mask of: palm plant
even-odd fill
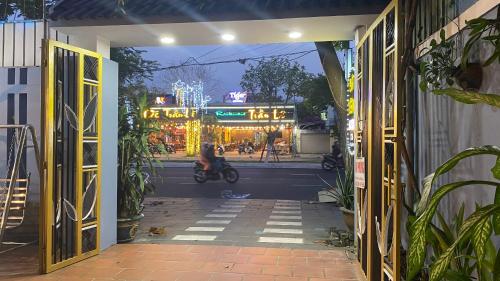
[[[336,188],[332,189],[328,191],[330,196],[336,200],[338,204],[339,204],[346,209],[352,211],[354,210],[354,178],[353,159],[349,155],[351,154],[345,153],[347,159],[345,166],[345,175],[341,175],[340,171],[337,172]]]
[[[146,193],[154,191],[154,185],[149,178],[150,173],[155,174],[155,169],[153,165],[153,156],[149,150],[148,137],[153,133],[158,132],[157,125],[142,117],[142,113],[147,109],[147,97],[145,94],[139,95],[130,91],[120,96],[119,107],[119,116],[118,171],[118,214],[119,218],[129,218],[137,216],[142,213],[144,196]]]

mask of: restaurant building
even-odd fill
[[[294,130],[296,130],[296,113],[294,105],[278,104],[273,105],[252,103],[253,104],[211,104],[201,109],[188,108],[180,107],[174,104],[159,104],[154,101],[152,106],[143,113],[144,118],[158,120],[162,132],[157,136],[158,140],[174,147],[177,152],[184,152],[189,156],[198,155],[201,142],[208,142],[224,146],[226,152],[237,151],[239,145],[251,143],[256,151],[264,148],[267,138],[267,132],[276,131],[275,149],[278,153],[286,154],[291,152],[291,146],[294,141]],[[160,100],[155,97],[155,101]]]

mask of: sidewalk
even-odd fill
[[[232,167],[239,168],[251,168],[274,169],[276,168],[281,169],[321,169],[321,163],[292,162],[282,162],[278,163],[274,162],[267,163],[261,162],[232,162],[230,159],[229,161]],[[197,160],[187,161],[170,161],[162,161],[159,163],[152,164],[157,168],[193,168],[193,163]]]
[[[97,281],[112,281],[116,280],[127,281],[338,281],[361,280],[356,260],[350,259],[344,250],[340,249],[330,250],[310,250],[279,248],[216,246],[190,245],[125,244],[112,246],[98,256],[89,259],[47,275],[38,275],[31,273],[9,277],[0,275],[1,280],[18,280]],[[0,268],[7,268],[16,261],[0,264]]]
[[[290,154],[286,154],[284,155],[278,155],[280,162],[290,162],[295,163],[299,162],[312,163],[320,163],[323,157],[323,154],[298,154],[294,157]],[[220,157],[224,157],[230,162],[259,162],[261,154],[261,152],[257,152],[253,154],[239,154],[235,151],[223,153],[225,154]],[[176,162],[192,162],[199,159],[199,157],[190,157],[186,156],[184,151],[178,151],[177,153],[167,154],[159,156],[155,158],[161,161]],[[269,158],[269,162],[273,162],[275,161],[272,155]],[[264,153],[263,162],[265,158],[265,154]]]

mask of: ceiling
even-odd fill
[[[65,34],[76,37],[80,40],[90,40],[94,41],[99,38],[109,41],[112,47],[133,47],[162,46],[161,38],[166,37],[175,38],[175,45],[208,45],[231,44],[256,44],[329,41],[352,40],[354,36],[355,27],[371,24],[377,16],[376,14],[364,15],[332,16],[278,19],[258,20],[227,21],[194,22],[147,24],[136,23],[136,24],[89,26],[57,26],[53,28]],[[232,42],[228,43],[221,40],[221,34],[231,33],[236,39]],[[288,35],[292,30],[303,34],[301,38],[290,39]]]

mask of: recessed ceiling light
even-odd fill
[[[222,34],[221,36],[222,40],[227,41],[234,41],[235,39],[235,35],[227,33],[226,34]]]
[[[166,44],[171,44],[175,43],[175,38],[171,37],[163,37],[160,39],[161,43]]]
[[[302,37],[303,34],[301,32],[295,31],[293,31],[288,34],[289,38],[293,39],[297,39]]]

